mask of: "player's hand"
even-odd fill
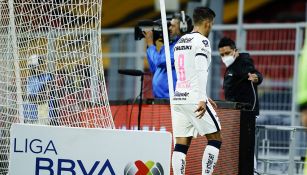
[[[145,38],[145,43],[146,41],[147,46],[153,45],[153,32],[151,31],[144,31],[143,34]]]
[[[248,80],[250,80],[254,83],[257,83],[258,82],[258,78],[257,74],[254,74],[248,73]]]
[[[206,111],[206,102],[204,101],[200,101],[197,108],[194,112],[198,114],[197,115],[196,117],[200,119],[201,118],[202,118]]]

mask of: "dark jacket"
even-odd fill
[[[253,61],[248,53],[240,53],[238,57],[235,59],[234,63],[229,66],[226,70],[224,76],[223,88],[224,88],[225,99],[228,101],[240,102],[249,103],[251,106],[250,110],[253,107],[255,98],[254,96],[254,92],[250,80],[248,80],[248,73],[256,73],[258,77],[258,81],[257,83],[253,83],[255,91],[256,99],[256,103],[254,109],[256,111],[256,115],[259,115],[259,103],[258,99],[257,86],[262,83],[263,78],[261,73],[256,70]]]

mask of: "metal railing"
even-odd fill
[[[258,163],[258,167],[257,170],[262,174],[267,175],[271,174],[280,175],[284,174],[293,175],[303,175],[304,162],[305,158],[305,154],[307,146],[307,128],[303,127],[277,126],[265,126],[261,125],[256,127],[255,155]]]

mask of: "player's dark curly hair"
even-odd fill
[[[220,41],[218,45],[218,48],[222,48],[223,47],[228,46],[232,49],[236,49],[236,45],[234,41],[231,39],[227,37],[223,37]]]
[[[214,11],[211,9],[207,7],[197,7],[194,9],[193,16],[194,24],[196,24],[196,25],[207,19],[211,21],[215,18],[216,15]]]

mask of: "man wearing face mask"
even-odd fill
[[[259,104],[258,99],[257,86],[260,85],[263,79],[262,74],[258,71],[256,69],[253,63],[252,59],[248,53],[239,53],[237,49],[234,41],[229,38],[225,37],[220,40],[218,47],[220,55],[222,59],[222,62],[226,65],[226,70],[224,74],[224,79],[223,86],[225,98],[228,101],[241,102],[250,104],[250,110],[255,111],[255,117],[259,115]],[[257,168],[257,161],[254,155],[254,166],[255,174],[259,174],[256,172]]]
[[[228,101],[240,102],[245,103],[249,103],[252,111],[253,109],[256,113],[256,115],[259,115],[259,106],[257,90],[257,86],[260,85],[263,79],[262,74],[258,71],[256,69],[253,63],[252,59],[248,53],[239,53],[237,49],[234,41],[229,38],[225,37],[220,40],[218,47],[220,55],[222,59],[222,61],[226,66],[226,70],[224,74],[224,80],[223,84],[225,99]]]

